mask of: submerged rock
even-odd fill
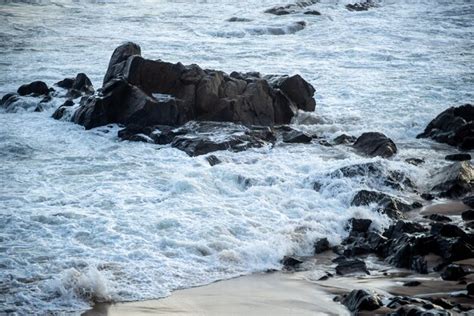
[[[334,137],[333,143],[336,145],[347,144],[345,145],[352,144],[358,139],[354,136],[349,135],[345,134],[343,134],[339,136],[335,138]]]
[[[132,43],[126,43],[117,48],[112,55],[107,72],[104,78],[104,85],[100,94],[92,96],[83,102],[73,117],[73,121],[89,129],[111,123],[132,124],[144,126],[155,125],[163,125],[178,126],[192,120],[242,123],[246,125],[254,125],[271,126],[275,124],[288,124],[298,109],[312,111],[316,105],[313,96],[315,91],[313,87],[299,76],[272,76],[264,78],[254,74],[242,74],[234,73],[230,75],[219,71],[205,70],[196,65],[187,66],[160,61],[148,60],[140,56],[141,47]]]
[[[438,142],[448,144],[452,146],[456,146],[463,150],[470,150],[474,149],[474,106],[470,104],[466,104],[458,107],[451,107],[440,114],[433,120],[429,123],[424,132],[417,136],[417,138],[430,138]]]
[[[362,154],[370,157],[374,157],[379,156],[385,158],[391,157],[397,153],[397,148],[394,142],[383,134],[375,132],[369,132],[361,135],[357,140],[353,146],[356,151]]]

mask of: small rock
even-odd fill
[[[421,282],[417,281],[407,281],[409,282],[405,282],[403,285],[403,286],[408,287],[415,287],[421,285]]]
[[[379,157],[387,158],[391,157],[397,153],[397,148],[394,142],[383,134],[375,132],[369,132],[361,135],[357,140],[353,146],[358,152],[367,156],[372,157],[381,156]]]
[[[233,17],[226,20],[228,22],[251,22],[252,20],[247,18]]]
[[[283,134],[283,142],[288,143],[309,143],[312,141],[312,137],[306,133],[294,130],[293,131],[287,132]]]
[[[463,220],[466,221],[474,221],[474,210],[466,210],[468,211],[464,211],[461,215]]]
[[[336,267],[336,273],[339,275],[343,275],[355,273],[361,273],[370,274],[368,270],[364,261],[357,259],[350,259],[344,258],[339,261],[337,266]]]
[[[445,158],[445,160],[452,161],[468,161],[472,159],[471,155],[469,154],[453,154],[451,155],[447,155]]]
[[[342,134],[334,139],[333,142],[335,145],[348,144],[352,144],[358,139],[355,137],[350,135],[344,134]]]
[[[346,6],[347,10],[352,11],[366,11],[370,9],[370,8],[374,8],[378,6],[377,4],[372,1],[374,0],[367,0],[364,2],[357,3],[351,4],[347,4]]]
[[[319,11],[315,10],[312,10],[304,12],[305,15],[321,15],[321,13]]]
[[[329,250],[330,248],[329,242],[327,238],[323,238],[316,241],[314,246],[315,252],[315,254],[319,254]]]
[[[438,222],[451,222],[452,220],[448,217],[443,215],[437,214],[432,214],[428,216],[424,216],[424,218],[430,219],[430,220]]]
[[[474,283],[469,283],[466,287],[466,289],[468,293],[468,295],[473,296],[474,296]]]
[[[299,259],[292,256],[285,256],[281,262],[283,265],[285,269],[293,269],[297,267],[301,264],[303,263],[303,261]]]
[[[449,264],[441,274],[442,279],[445,280],[452,281],[456,281],[468,274],[470,272],[463,267],[458,265],[453,264]]]
[[[215,155],[210,155],[206,157],[206,159],[212,167],[213,166],[221,163],[222,161],[218,159]]]
[[[351,312],[366,311],[373,311],[379,308],[383,305],[381,300],[379,296],[375,294],[368,292],[364,290],[353,290],[342,300],[342,304],[346,306]]]
[[[372,220],[366,219],[359,219],[353,218],[349,220],[350,226],[351,224],[352,230],[353,232],[362,233],[366,233],[372,223]]]
[[[20,96],[31,95],[36,96],[45,95],[49,94],[49,89],[45,82],[39,81],[35,81],[31,83],[23,85],[19,88],[17,92]]]
[[[409,158],[405,160],[407,163],[417,166],[425,163],[426,162],[422,159],[416,158]]]
[[[423,198],[425,200],[430,201],[434,200],[435,197],[431,194],[427,193],[423,193],[422,195],[421,193],[421,198]]]
[[[474,195],[466,197],[461,201],[464,203],[464,204],[470,207],[473,207],[474,209]]]

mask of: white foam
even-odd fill
[[[56,104],[42,113],[0,114],[0,226],[1,232],[0,277],[2,289],[7,287],[6,306],[26,315],[35,311],[76,311],[86,309],[92,302],[147,299],[167,296],[172,290],[281,266],[279,260],[286,254],[310,255],[315,238],[327,237],[334,245],[344,239],[346,220],[354,216],[372,218],[376,229],[388,226],[388,219],[365,207],[351,207],[350,202],[357,191],[375,186],[375,182],[360,184],[358,179],[326,177],[328,173],[350,164],[379,161],[360,157],[346,146],[328,148],[314,144],[268,147],[238,153],[222,152],[214,153],[224,162],[211,168],[204,157],[192,158],[171,147],[118,141],[116,125],[88,131],[72,123],[50,119]],[[422,187],[429,174],[429,168],[444,165],[443,157],[450,149],[440,144],[434,152],[431,141],[414,139],[429,120],[448,106],[472,100],[469,65],[472,40],[469,29],[458,25],[469,17],[459,14],[447,15],[445,11],[464,12],[469,4],[437,4],[421,2],[382,3],[380,8],[360,13],[347,12],[343,2],[325,1],[315,6],[324,16],[308,18],[305,30],[286,36],[253,36],[247,28],[285,27],[302,19],[302,15],[277,17],[262,12],[277,4],[273,1],[221,1],[218,6],[211,2],[141,1],[57,1],[39,14],[36,6],[21,4],[3,6],[0,13],[7,23],[0,23],[3,60],[0,66],[0,94],[15,91],[21,84],[44,79],[48,85],[81,72],[90,76],[96,88],[100,86],[112,50],[125,39],[140,43],[145,57],[232,71],[259,71],[266,74],[300,74],[316,86],[317,110],[315,114],[302,113],[295,120],[299,129],[330,138],[346,133],[357,136],[365,131],[381,131],[394,139],[400,150],[396,157],[383,163],[384,168],[404,171]],[[426,167],[414,167],[403,162],[410,157],[426,158]],[[246,17],[253,21],[240,25],[224,22],[230,16]],[[312,189],[316,179],[324,184],[320,193]],[[244,36],[219,36],[219,32],[235,32]],[[399,194],[386,187],[379,187],[388,193]]]

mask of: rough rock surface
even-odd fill
[[[441,113],[433,120],[429,123],[423,133],[417,136],[419,138],[431,138],[438,142],[448,144],[452,146],[456,146],[463,150],[470,150],[474,149],[474,106],[470,104],[466,104],[458,107],[452,107]]]
[[[410,205],[397,198],[381,192],[376,191],[364,190],[360,190],[354,197],[350,205],[359,206],[367,206],[374,203],[380,206],[379,211],[383,213],[392,218],[399,218],[403,217],[403,213],[408,212],[414,208]]]
[[[378,295],[368,292],[364,290],[353,290],[342,300],[342,304],[344,304],[351,312],[368,311],[373,311],[377,309],[383,305],[381,300]]]
[[[90,97],[84,101],[73,116],[73,121],[84,126],[88,129],[112,123],[131,124],[143,126],[156,125],[178,126],[192,120],[234,122],[249,125],[271,126],[275,124],[288,124],[298,109],[312,112],[316,106],[313,97],[315,90],[311,85],[298,75],[292,76],[271,76],[263,77],[256,73],[243,74],[235,72],[229,75],[219,71],[205,70],[196,65],[185,66],[179,63],[175,64],[165,62],[145,59],[140,56],[140,47],[133,43],[126,43],[117,48],[112,55],[107,72],[104,78],[104,85],[100,94]]]
[[[361,135],[354,144],[353,146],[356,151],[362,154],[370,157],[374,157],[379,156],[385,158],[391,157],[397,153],[397,148],[394,142],[383,134],[376,132],[369,132]]]
[[[366,0],[365,2],[361,2],[352,4],[347,4],[346,7],[349,11],[366,11],[372,8],[378,7],[378,5],[372,0]]]
[[[431,190],[436,193],[441,197],[457,198],[473,192],[474,188],[474,169],[471,163],[467,161],[462,162],[457,162],[441,169],[434,175],[430,182],[434,184]]]

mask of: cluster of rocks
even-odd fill
[[[248,125],[270,126],[289,123],[297,110],[313,111],[315,107],[314,95],[315,89],[299,75],[291,76],[269,76],[263,77],[257,73],[249,73],[245,74],[234,72],[229,75],[221,71],[205,70],[196,65],[185,66],[179,63],[175,64],[159,61],[144,59],[140,54],[141,50],[139,46],[133,43],[127,43],[118,47],[112,55],[102,88],[97,95],[82,99],[72,118],[74,122],[84,126],[88,129],[112,123],[128,125],[138,125],[144,127],[157,125],[180,126],[191,120],[204,121],[233,122]]]

